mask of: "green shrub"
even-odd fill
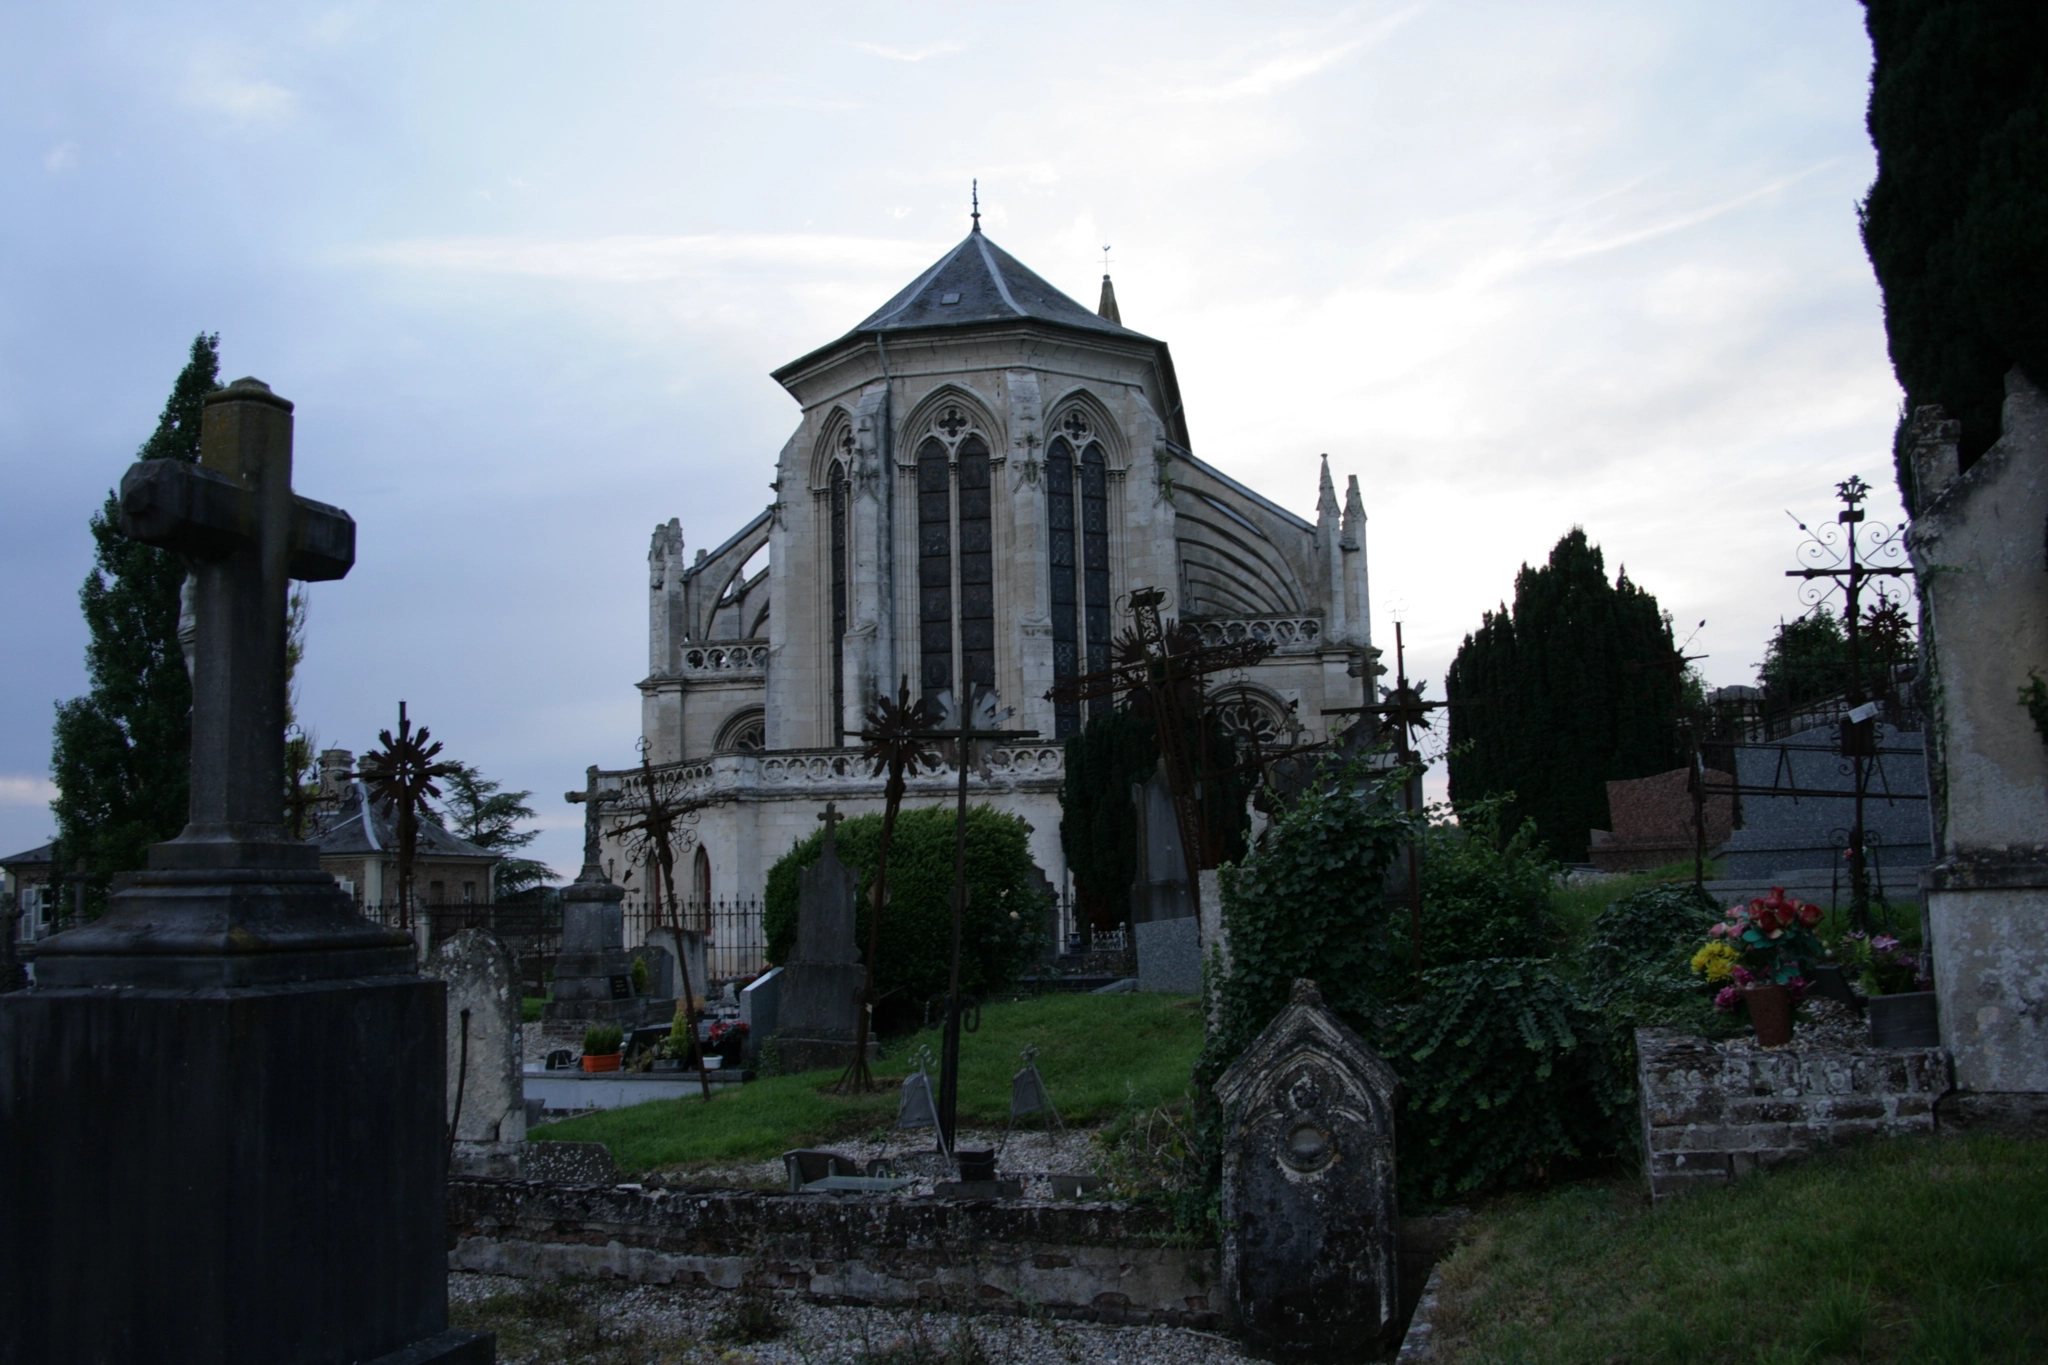
[[[1533,820],[1525,819],[1513,835],[1504,837],[1500,828],[1507,799],[1496,797],[1460,809],[1457,823],[1432,823],[1420,841],[1424,912],[1422,918],[1422,959],[1426,969],[1485,958],[1544,955],[1550,926],[1549,907],[1556,867],[1539,841]]]
[[[617,1025],[594,1025],[586,1029],[583,1038],[583,1054],[591,1056],[605,1056],[619,1053],[623,1042],[623,1030]]]
[[[649,970],[645,958],[636,957],[632,960],[630,973],[632,988],[636,995],[644,995],[648,993],[651,982]]]
[[[1594,921],[1579,955],[1594,986],[1646,969],[1678,967],[1691,980],[1686,963],[1706,937],[1708,928],[1719,918],[1720,910],[1713,898],[1687,882],[1645,887],[1611,903]]]
[[[1422,1201],[1545,1179],[1559,1163],[1614,1151],[1629,1129],[1629,1089],[1614,1070],[1601,1015],[1545,960],[1523,958],[1463,962],[1425,972],[1423,1001],[1403,1009],[1375,1042],[1403,1080],[1397,1151],[1404,1199]]]
[[[883,913],[877,970],[878,1022],[892,1028],[920,1022],[925,1002],[946,990],[951,939],[955,812],[950,806],[900,812],[890,856],[890,900]],[[970,808],[967,823],[966,872],[969,899],[963,919],[962,991],[982,998],[1014,979],[1042,948],[1048,896],[1029,853],[1027,822],[984,805]],[[769,961],[784,962],[794,947],[801,870],[822,856],[822,829],[796,845],[771,867],[766,882],[764,917]],[[883,818],[875,813],[843,821],[836,834],[839,858],[856,872],[860,889],[856,917],[856,943],[864,957],[869,933],[869,889]]]

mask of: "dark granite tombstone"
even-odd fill
[[[866,981],[855,942],[855,902],[858,888],[855,873],[837,858],[835,828],[840,816],[829,802],[825,814],[826,834],[819,861],[801,871],[796,942],[790,960],[783,964],[775,1041],[780,1067],[792,1071],[842,1066],[851,1061],[856,1039],[859,997]]]
[[[641,1021],[648,1009],[632,988],[630,958],[624,947],[623,888],[609,878],[602,867],[600,850],[602,809],[617,800],[617,794],[598,790],[596,767],[588,768],[586,791],[566,793],[566,800],[585,805],[585,861],[577,880],[563,890],[563,931],[550,998],[543,1010],[548,1020],[603,1022],[629,1027]]]
[[[310,845],[290,839],[283,824],[286,607],[290,579],[338,580],[354,562],[354,524],[346,514],[291,492],[291,404],[249,378],[207,396],[200,462],[140,461],[121,481],[122,531],[192,561],[195,622],[189,824],[112,898],[103,917],[41,944],[35,988],[0,998],[0,1360],[11,1362],[294,1363],[489,1362],[491,1338],[445,1329],[443,986],[416,975],[410,939],[359,918]]]
[[[1394,1118],[1397,1079],[1391,1068],[1325,1008],[1314,982],[1297,980],[1290,1003],[1216,1083],[1226,1125],[1221,1198],[1223,1220],[1222,1277],[1227,1311],[1246,1338],[1260,1349],[1292,1359],[1354,1358],[1393,1348],[1398,1327]]]

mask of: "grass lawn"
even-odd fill
[[[2048,1360],[2048,1144],[1983,1137],[1884,1141],[1832,1153],[1651,1209],[1638,1178],[1502,1200],[1476,1217],[1469,1241],[1444,1263],[1436,1358],[1445,1365],[1535,1365],[1539,1362],[1870,1362],[2016,1362]]]
[[[1199,1000],[1190,996],[1129,993],[1108,996],[1052,994],[984,1007],[980,1032],[962,1035],[961,1122],[983,1126],[1007,1123],[1011,1079],[1026,1045],[1039,1047],[1038,1067],[1062,1116],[1070,1125],[1105,1120],[1131,1100],[1145,1107],[1180,1098],[1203,1042]],[[706,1103],[699,1098],[650,1102],[535,1128],[532,1139],[603,1142],[623,1171],[758,1161],[791,1148],[831,1141],[893,1123],[898,1100],[894,1087],[861,1097],[829,1093],[838,1072],[815,1072],[761,1079]],[[919,1044],[939,1052],[939,1031],[893,1040],[875,1070],[878,1078],[903,1076]]]
[[[542,1021],[546,999],[541,997],[522,997],[522,1017],[524,1022],[531,1023]]]

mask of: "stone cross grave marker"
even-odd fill
[[[1343,1357],[1389,1347],[1398,1325],[1394,1132],[1395,1072],[1325,1007],[1313,981],[1296,980],[1290,1002],[1216,1083],[1226,1125],[1221,1199],[1224,1227],[1222,1273],[1227,1310],[1246,1337],[1261,1348],[1295,1358]]]
[[[494,1159],[514,1156],[525,1135],[522,990],[516,955],[500,938],[484,929],[471,928],[444,942],[428,959],[423,973],[447,984],[447,1121],[452,1127],[458,1160],[469,1166],[489,1167]],[[479,1173],[513,1173],[509,1162],[503,1172],[480,1168]]]
[[[44,941],[35,989],[0,996],[0,1302],[0,1359],[304,1363],[397,1358],[423,1365],[486,1365],[491,1338],[446,1329],[444,990],[416,974],[408,936],[362,920],[309,844],[289,838],[283,818],[286,614],[290,580],[338,580],[354,563],[354,522],[343,512],[292,492],[292,405],[252,378],[206,395],[199,462],[141,460],[122,479],[118,517],[126,535],[186,557],[195,619],[188,822],[177,838],[160,844],[97,921]]]
[[[556,963],[553,992],[543,1011],[548,1020],[606,1022],[629,1028],[641,1021],[647,1009],[631,988],[631,962],[624,946],[624,889],[607,876],[601,860],[602,819],[605,808],[619,801],[618,792],[599,790],[597,767],[588,767],[586,790],[565,793],[565,800],[585,806],[585,861],[577,879],[563,891],[563,937]]]
[[[819,861],[801,871],[796,942],[782,973],[776,1043],[782,1066],[793,1070],[846,1065],[855,1043],[864,976],[855,942],[856,874],[837,857],[836,826],[842,817],[832,802],[818,818],[825,823],[825,837]]]

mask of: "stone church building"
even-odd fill
[[[858,761],[857,731],[867,702],[905,677],[923,695],[992,687],[1013,728],[1037,729],[1040,740],[1001,743],[970,780],[971,798],[1026,818],[1036,859],[1055,888],[1068,888],[1058,832],[1063,740],[1085,723],[1086,707],[1045,700],[1054,683],[1106,667],[1133,588],[1164,587],[1169,611],[1213,641],[1258,635],[1278,647],[1261,665],[1211,682],[1227,692],[1229,722],[1269,737],[1322,738],[1333,721],[1323,710],[1363,704],[1377,652],[1371,646],[1364,510],[1355,476],[1341,505],[1325,463],[1313,522],[1243,486],[1195,455],[1168,345],[1122,325],[1108,276],[1096,312],[1069,298],[989,240],[977,222],[969,235],[853,330],[774,371],[802,414],[776,461],[772,503],[721,543],[688,556],[679,520],[655,528],[649,558],[649,668],[641,689],[644,739],[662,781],[716,800],[691,825],[695,847],[677,853],[691,901],[755,899],[773,862],[813,830],[828,799],[849,815],[880,809],[882,782]],[[913,777],[907,806],[950,800],[958,774],[947,768]],[[614,836],[605,844],[612,875],[639,896],[651,880]],[[631,806],[641,773],[631,768],[598,776]]]

